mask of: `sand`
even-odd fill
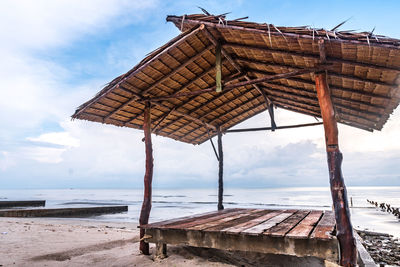
[[[94,221],[55,219],[29,218],[0,218],[0,266],[235,266],[213,259],[209,259],[210,255],[206,253],[199,256],[184,247],[168,247],[169,257],[163,260],[155,259],[151,256],[141,255],[139,251],[139,232],[136,224],[128,223],[110,223]],[[151,245],[151,251],[155,246]]]
[[[251,252],[225,251],[215,249],[199,248],[180,246],[168,246],[168,257],[164,259],[153,258],[154,244],[149,244],[152,255],[148,256],[139,253],[139,232],[136,223],[105,222],[71,219],[18,218],[0,218],[0,266],[116,266],[214,266],[218,267],[233,266],[289,266],[294,267],[299,266],[323,266],[323,260],[312,257],[299,258],[292,256],[255,253]]]

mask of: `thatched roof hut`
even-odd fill
[[[223,15],[215,16],[207,13],[181,16],[168,16],[166,20],[172,22],[183,32],[151,53],[128,72],[114,79],[92,99],[80,106],[72,117],[92,121],[144,130],[146,147],[145,193],[140,220],[141,225],[147,225],[151,206],[151,184],[153,168],[151,133],[193,144],[200,144],[218,134],[218,152],[212,142],[219,164],[219,186],[218,209],[223,209],[222,201],[223,167],[222,134],[235,131],[229,128],[267,109],[271,119],[271,125],[261,130],[271,130],[315,125],[316,124],[280,126],[275,123],[274,108],[279,108],[323,119],[332,195],[334,206],[337,238],[340,244],[341,257],[340,264],[355,267],[357,255],[348,207],[346,191],[341,171],[342,155],[339,150],[337,122],[368,131],[381,130],[400,100],[400,40],[365,32],[339,31],[340,24],[331,30],[302,27],[278,27],[272,24],[247,22],[242,19],[229,20]],[[140,248],[143,253],[149,253],[148,245],[144,242],[145,227],[141,228],[142,241]],[[238,131],[252,131],[261,129],[242,129]]]

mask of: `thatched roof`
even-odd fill
[[[326,61],[329,65],[328,79],[334,104],[339,122],[369,131],[381,130],[400,100],[400,40],[376,35],[367,32],[359,33],[348,31],[313,29],[306,27],[277,27],[271,24],[261,24],[236,20],[226,20],[225,16],[201,15],[186,15],[184,16],[168,16],[166,21],[171,21],[183,32],[178,36],[150,54],[128,72],[114,79],[92,99],[80,106],[72,117],[80,119],[140,129],[142,129],[144,101],[152,101],[152,127],[154,133],[187,143],[200,144],[216,134],[218,126],[223,131],[267,109],[265,98],[276,107],[320,118],[320,110],[314,84],[314,73],[320,62],[318,40],[325,39]],[[226,89],[230,85],[255,79],[296,71],[297,75],[285,78],[266,80],[255,85],[246,85],[217,93],[213,87],[215,83],[215,45],[217,41],[223,46],[222,77]],[[190,92],[206,89],[204,94],[190,94]]]

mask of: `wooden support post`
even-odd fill
[[[218,128],[218,152],[219,158],[218,156],[219,162],[219,170],[218,189],[218,210],[222,210],[224,209],[223,202],[223,157],[222,138],[222,133],[220,128]]]
[[[222,91],[222,70],[221,51],[221,46],[220,42],[218,42],[216,48],[215,55],[216,53],[216,92],[218,92],[218,93]]]
[[[339,149],[338,140],[338,133],[337,122],[335,116],[335,111],[333,106],[327,81],[327,76],[326,72],[315,74],[316,87],[318,99],[321,111],[325,133],[326,148],[327,152],[331,192],[334,208],[336,222],[337,236],[340,246],[340,265],[345,266],[356,266],[357,262],[357,250],[351,222],[346,189],[341,169],[342,158],[342,154]],[[324,61],[325,57],[325,53],[323,47],[323,40],[319,42],[320,48],[321,61]]]
[[[145,139],[145,147],[146,159],[145,164],[144,187],[144,199],[142,205],[139,221],[140,225],[144,225],[148,224],[149,217],[151,208],[152,196],[152,188],[153,166],[153,153],[151,137],[151,123],[150,104],[149,102],[145,102],[144,118],[143,127]],[[149,255],[149,244],[142,240],[145,234],[145,229],[140,229],[140,239],[141,237],[140,246],[140,250],[144,255]]]
[[[274,131],[275,131],[276,127],[277,127],[276,124],[274,116],[274,109],[273,109],[274,107],[272,101],[268,106],[268,111],[270,116],[271,122],[271,130]]]
[[[156,257],[160,259],[163,259],[167,257],[167,245],[165,243],[157,242],[156,245]]]

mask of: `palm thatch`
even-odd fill
[[[253,116],[268,109],[269,105],[320,118],[320,109],[315,89],[314,73],[321,66],[318,40],[325,39],[326,55],[326,62],[329,66],[328,79],[334,104],[339,122],[369,131],[381,130],[400,100],[399,80],[400,66],[400,40],[377,35],[367,32],[338,31],[339,25],[332,30],[314,29],[307,27],[278,27],[271,24],[262,24],[238,20],[227,20],[225,16],[195,14],[180,16],[168,16],[167,21],[173,22],[182,33],[150,54],[131,70],[113,80],[92,99],[80,106],[72,117],[75,118],[128,127],[142,129],[144,104],[148,100],[152,105],[151,117],[153,133],[172,138],[176,140],[193,144],[199,144],[216,135],[218,129],[224,131]],[[216,82],[216,45],[222,46],[222,93],[214,90]],[[254,84],[248,82],[262,77],[276,77]],[[285,73],[297,74],[289,76]]]

